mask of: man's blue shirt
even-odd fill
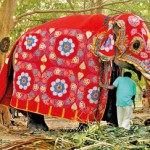
[[[117,89],[116,95],[117,99],[116,106],[131,106],[132,104],[132,96],[136,94],[136,85],[134,81],[128,77],[118,77],[113,83],[113,87],[114,85]]]

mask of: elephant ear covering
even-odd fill
[[[103,28],[95,38],[93,44],[93,50],[96,55],[103,61],[109,61],[113,60],[115,54],[114,47],[114,39],[112,29],[112,25],[108,28],[109,27],[105,27],[105,29]]]

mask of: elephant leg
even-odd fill
[[[0,115],[1,119],[0,117],[0,123],[7,127],[9,127],[11,124],[11,117],[8,106],[2,105],[0,103]]]
[[[49,129],[45,122],[44,117],[43,115],[33,113],[29,112],[28,113],[28,121],[27,126],[31,132],[32,131],[41,130],[48,131]]]

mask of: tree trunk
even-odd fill
[[[96,0],[96,6],[100,6],[102,4],[103,0]],[[97,10],[96,8],[96,14],[101,14],[102,13],[102,9],[98,8]]]
[[[0,43],[1,41],[4,37],[8,37],[10,36],[10,32],[13,27],[14,23],[13,17],[15,9],[16,4],[16,0],[4,0],[1,6],[0,11]],[[0,50],[0,69],[1,69],[7,56],[7,53],[5,53]]]
[[[14,22],[13,18],[16,4],[16,0],[4,0],[1,6],[0,11],[0,21],[1,19],[0,24],[0,40],[4,37],[8,37],[13,26]]]

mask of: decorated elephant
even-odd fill
[[[38,129],[48,130],[48,127],[44,121],[44,115],[67,119],[68,120],[77,121],[81,123],[87,123],[95,121],[101,121],[105,111],[108,99],[108,90],[99,87],[99,81],[109,85],[112,79],[120,74],[116,69],[113,73],[113,68],[127,68],[133,70],[138,73],[142,73],[149,81],[150,77],[150,42],[148,30],[143,20],[139,17],[133,14],[122,14],[111,17],[100,14],[96,15],[73,15],[64,17],[51,21],[29,30],[18,39],[14,45],[5,63],[0,75],[0,97],[1,103],[8,105],[10,104],[14,108],[30,112],[29,114],[28,127],[31,129],[35,128]],[[116,75],[112,75],[114,72]]]

